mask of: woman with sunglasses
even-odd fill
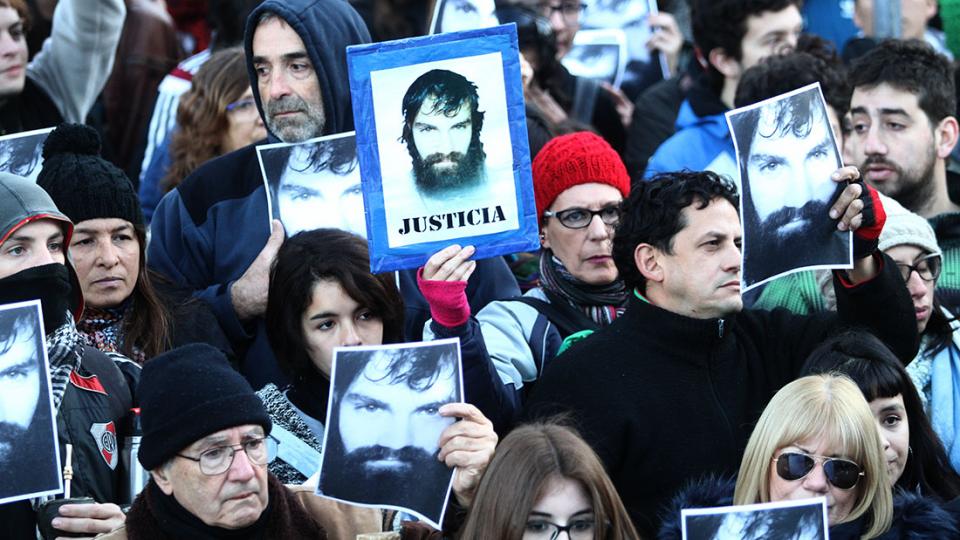
[[[846,377],[838,375],[814,375],[795,380],[776,393],[763,412],[747,444],[737,480],[733,503],[739,505],[825,496],[832,539],[838,525],[850,523],[844,530],[855,529],[857,538],[876,538],[889,529],[893,518],[892,498],[881,445],[873,415],[858,387]]]
[[[574,540],[633,540],[639,538],[619,497],[596,454],[572,428],[548,422],[522,425],[513,430],[500,444],[483,477],[459,538],[463,540],[555,540],[559,538]]]
[[[858,387],[845,376],[830,374],[803,377],[788,384],[775,394],[764,410],[749,439],[741,463],[735,486],[730,479],[705,478],[692,483],[675,497],[667,511],[658,539],[677,539],[681,538],[680,511],[685,508],[727,506],[825,497],[831,538],[878,538],[890,528],[895,516],[880,438],[870,409]]]
[[[614,231],[620,217],[620,203],[629,194],[630,181],[624,165],[615,151],[600,137],[587,131],[556,137],[545,145],[533,162],[534,195],[541,225],[540,284],[522,297],[490,303],[472,318],[464,292],[467,278],[476,262],[468,260],[475,253],[472,247],[451,246],[435,254],[420,271],[418,282],[431,307],[432,321],[425,330],[425,339],[460,337],[465,372],[474,369],[487,372],[490,384],[487,392],[473,394],[470,401],[479,407],[501,433],[512,425],[522,405],[522,400],[569,335],[609,325],[623,310],[628,294],[611,256]]]
[[[923,409],[916,388],[897,358],[877,337],[865,332],[849,331],[830,339],[812,352],[803,370],[807,374],[838,373],[848,376],[857,384],[870,406],[881,434],[890,484],[905,492],[912,492],[943,501],[951,501],[960,496],[960,476],[951,468],[948,458]]]

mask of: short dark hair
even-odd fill
[[[299,233],[285,241],[278,252],[271,271],[266,318],[267,334],[281,370],[293,380],[307,376],[316,370],[308,355],[301,322],[303,313],[311,303],[313,285],[322,280],[335,280],[353,300],[371,310],[383,322],[383,343],[397,343],[403,341],[403,302],[396,285],[393,273],[373,275],[369,271],[369,254],[366,240],[351,233],[337,229],[318,229]]]
[[[347,175],[354,171],[358,166],[355,138],[351,137],[338,137],[314,146],[311,150],[307,170],[314,172],[329,170],[338,175]],[[286,146],[262,154],[264,172],[274,201],[276,201],[282,177],[287,167],[295,146]]]
[[[479,110],[479,97],[476,85],[458,73],[441,69],[434,69],[423,74],[414,81],[407,90],[402,101],[402,111],[404,122],[401,139],[407,146],[411,156],[419,156],[413,138],[412,127],[415,119],[427,97],[433,96],[435,100],[434,108],[430,113],[441,113],[447,116],[452,116],[465,104],[470,104],[472,136],[470,145],[472,150],[476,147],[481,159],[486,157],[479,139],[485,113]]]
[[[819,81],[825,101],[833,108],[840,119],[849,111],[852,90],[847,80],[847,74],[842,62],[830,45],[820,37],[803,34],[798,44],[796,51],[788,54],[768,57],[759,64],[748,69],[739,80],[735,98],[735,107],[742,107],[759,102]]]
[[[803,369],[802,375],[837,373],[847,376],[856,383],[868,402],[878,398],[891,398],[901,394],[910,426],[909,445],[911,452],[902,475],[898,480],[896,486],[908,491],[919,491],[927,495],[932,494],[945,502],[960,496],[960,476],[953,469],[940,440],[926,415],[916,388],[896,356],[875,336],[865,331],[852,330],[842,333],[824,342],[810,354]]]
[[[629,197],[624,202],[623,215],[616,231],[613,244],[613,257],[621,278],[628,287],[645,292],[645,279],[636,267],[633,254],[640,243],[647,243],[668,254],[673,252],[673,237],[687,225],[682,213],[683,208],[696,204],[698,209],[702,209],[717,199],[724,199],[739,210],[739,200],[736,187],[731,181],[712,172],[681,171],[658,174],[648,181],[634,185]]]
[[[729,55],[739,61],[743,55],[742,42],[747,32],[747,19],[752,16],[757,16],[766,12],[779,12],[791,6],[799,8],[802,4],[802,0],[692,0],[691,5],[691,19],[694,41],[706,59],[712,49],[721,48]],[[707,71],[716,72],[712,66]]]
[[[871,88],[884,84],[915,95],[920,109],[924,111],[933,127],[945,118],[956,114],[957,100],[955,86],[954,69],[949,60],[937,52],[929,45],[919,40],[901,40],[892,39],[883,41],[870,51],[857,59],[850,66],[849,81],[854,89],[862,87]]]

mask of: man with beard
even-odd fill
[[[35,329],[37,311],[31,305],[0,311],[0,476],[6,478],[0,491],[0,499],[45,491],[58,485],[59,470],[55,463],[53,428],[46,389],[41,337]]]
[[[239,358],[240,370],[256,389],[271,383],[286,384],[266,335],[263,317],[266,308],[270,266],[285,236],[280,221],[269,223],[267,196],[254,144],[203,164],[162,200],[153,216],[147,260],[151,268],[168,277],[176,285],[193,291],[193,296],[209,303]],[[346,47],[371,41],[364,22],[349,3],[336,0],[265,0],[248,17],[244,43],[252,91],[268,132],[267,142],[302,142],[308,139],[353,130],[353,120],[346,60]],[[478,310],[493,299],[520,294],[503,258],[480,261],[467,289],[472,307]],[[417,289],[415,271],[400,272],[400,287],[405,306],[405,338],[419,340],[430,310]]]
[[[485,181],[484,161],[486,157],[480,137],[485,112],[478,111],[479,99],[476,85],[461,75],[447,70],[435,69],[422,75],[411,84],[402,101],[404,124],[401,140],[406,143],[413,165],[413,177],[418,193],[430,202],[465,196]]]
[[[954,70],[948,60],[921,41],[888,40],[855,61],[851,66],[849,77],[854,90],[851,100],[851,129],[844,142],[845,161],[859,165],[866,182],[884,194],[895,199],[908,209],[928,219],[936,232],[938,243],[943,251],[944,268],[938,286],[938,293],[944,306],[955,312],[960,306],[960,269],[955,262],[960,251],[960,208],[949,196],[947,162],[957,142],[960,130],[956,116],[956,98]]]
[[[440,406],[458,401],[456,358],[446,349],[432,346],[369,352],[341,352],[337,361],[333,391],[334,399],[328,443],[328,455],[321,476],[321,490],[326,495],[350,501],[368,504],[386,504],[407,507],[437,522],[453,471],[437,459],[441,434],[453,421],[438,414]]]
[[[842,188],[831,179],[831,174],[841,166],[836,154],[836,146],[825,108],[820,101],[818,91],[806,91],[786,99],[766,104],[730,117],[738,147],[744,198],[744,281],[748,286],[800,266],[843,263],[849,260],[849,240],[845,231],[838,231],[828,212],[832,200]]]

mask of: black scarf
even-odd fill
[[[330,382],[328,378],[311,369],[309,374],[300,376],[290,387],[286,394],[288,399],[300,410],[321,423],[325,423],[326,419],[330,388]]]
[[[173,496],[168,496],[162,492],[155,482],[149,482],[146,488],[147,504],[152,511],[153,515],[163,532],[175,538],[186,540],[200,540],[226,538],[249,539],[264,538],[264,529],[270,515],[272,500],[258,520],[249,526],[241,529],[231,530],[211,526],[204,523],[198,518],[182,507]]]
[[[45,334],[50,334],[65,323],[68,315],[71,310],[71,300],[75,294],[67,267],[59,262],[30,268],[0,279],[0,304],[28,301],[37,299],[41,301],[44,323]]]
[[[622,280],[618,279],[609,284],[603,285],[592,285],[582,282],[570,273],[559,259],[554,256],[552,250],[546,248],[541,251],[540,264],[540,286],[561,296],[576,308],[581,310],[592,320],[602,327],[608,325],[624,311],[628,296],[628,291]]]

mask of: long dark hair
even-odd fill
[[[171,319],[169,311],[159,297],[153,283],[155,279],[163,278],[146,268],[146,227],[142,224],[134,224],[134,230],[140,249],[138,265],[139,269],[137,280],[131,294],[133,307],[124,318],[124,339],[120,352],[131,358],[136,358],[134,348],[140,348],[147,360],[169,349],[172,342]]]
[[[373,275],[369,270],[369,255],[367,243],[363,238],[339,229],[317,229],[301,232],[286,240],[279,250],[271,271],[266,317],[267,334],[281,370],[294,381],[312,375],[316,370],[307,353],[306,341],[302,331],[301,317],[311,302],[313,286],[319,281],[327,279],[336,281],[353,300],[369,309],[383,322],[383,344],[403,342],[403,304],[393,273]]]
[[[948,318],[941,308],[941,302],[935,294],[933,303],[931,315],[922,335],[927,338],[924,348],[923,353],[930,356],[934,356],[943,350],[952,343],[954,329],[952,328],[951,324],[957,317],[952,317]]]
[[[864,331],[848,331],[826,341],[810,354],[803,370],[803,375],[833,372],[848,376],[858,385],[868,402],[878,398],[891,398],[901,394],[910,426],[909,443],[911,451],[902,474],[895,487],[913,491],[918,490],[925,495],[932,495],[944,501],[948,501],[960,496],[960,476],[953,469],[942,444],[923,409],[919,395],[911,379],[897,358],[878,338]]]

